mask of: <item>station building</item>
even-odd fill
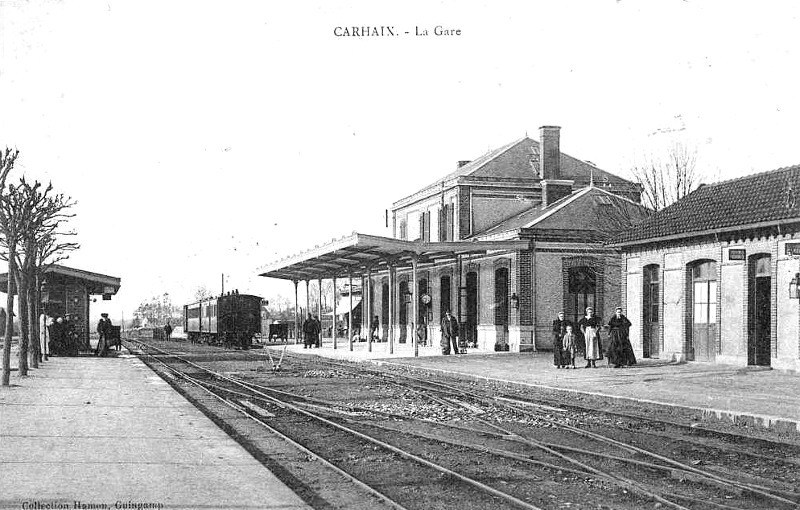
[[[94,330],[90,321],[90,304],[96,301],[96,296],[100,296],[105,300],[109,300],[119,291],[121,284],[121,278],[55,264],[51,264],[45,268],[41,284],[41,301],[39,305],[39,311],[53,317],[70,315],[75,318],[75,329],[81,339],[88,345],[90,334]],[[8,274],[4,273],[0,275],[0,289],[7,288]]]
[[[456,170],[392,204],[392,238],[355,234],[261,267],[261,276],[289,279],[297,283],[330,278],[362,278],[363,332],[370,331],[377,321],[379,339],[406,344],[421,339],[439,345],[439,322],[446,309],[459,319],[462,338],[479,349],[517,352],[552,347],[551,323],[561,309],[576,321],[587,306],[593,306],[600,317],[610,316],[621,295],[620,251],[603,243],[648,216],[649,211],[639,204],[641,187],[560,151],[560,127],[540,127],[540,141],[524,137],[471,161],[459,161]]]
[[[630,338],[638,356],[682,360],[706,361],[729,364],[770,366],[783,369],[800,370],[800,260],[800,166],[795,166],[703,186],[618,237],[612,244],[623,251],[622,285],[624,289],[623,306],[634,324]]]

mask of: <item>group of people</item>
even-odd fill
[[[42,314],[39,320],[40,345],[42,358],[46,360],[49,355],[74,356],[81,352],[92,351],[87,337],[79,333],[80,318],[76,315],[70,314],[55,317]],[[96,356],[105,356],[113,340],[117,340],[114,344],[119,351],[120,347],[118,340],[113,333],[113,325],[107,313],[102,313],[97,326],[99,337],[97,346],[93,351]]]
[[[563,312],[559,312],[557,319],[553,321],[552,331],[553,335],[554,365],[558,368],[576,368],[575,359],[582,356],[586,363],[585,368],[597,368],[596,362],[603,359],[604,351],[599,331],[604,327],[608,327],[610,340],[605,353],[609,364],[619,368],[636,364],[636,359],[629,338],[629,330],[632,324],[622,312],[622,308],[617,307],[614,314],[605,326],[600,318],[594,315],[594,309],[587,306],[584,316],[578,321],[577,325],[565,319]]]
[[[42,344],[47,347],[44,353],[58,355],[76,355],[81,351],[90,350],[89,345],[76,332],[79,319],[76,315],[68,314],[63,316],[49,317],[43,318],[46,327],[40,331],[40,335],[46,336]]]

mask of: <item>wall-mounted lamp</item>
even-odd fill
[[[789,299],[800,299],[800,273],[796,273],[792,279],[789,284]]]
[[[512,293],[512,295],[510,299],[510,303],[512,308],[517,309],[519,308],[519,300],[516,294],[517,293]]]

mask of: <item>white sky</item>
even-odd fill
[[[471,159],[527,134],[536,139],[540,125],[561,125],[561,150],[625,177],[633,157],[669,144],[670,131],[698,146],[701,170],[720,179],[800,163],[797,144],[800,115],[800,4],[793,2],[606,1],[356,2],[91,1],[35,2],[0,0],[0,145],[20,148],[18,174],[49,181],[79,201],[74,222],[82,247],[65,265],[122,277],[122,291],[110,302],[97,301],[92,314],[127,315],[143,300],[166,291],[180,304],[201,284],[217,292],[222,272],[228,276],[227,287],[264,296],[293,295],[292,285],[255,276],[260,265],[355,231],[385,235],[384,210],[397,200],[455,169],[457,159]],[[401,36],[385,38],[336,38],[335,26],[393,25]],[[413,37],[415,26],[431,31],[439,24],[463,30],[461,37]]]

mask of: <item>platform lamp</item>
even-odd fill
[[[512,293],[510,300],[511,307],[515,309],[519,309],[519,301],[518,297],[516,293]]]
[[[800,299],[800,273],[796,273],[792,279],[789,284],[789,299]]]

